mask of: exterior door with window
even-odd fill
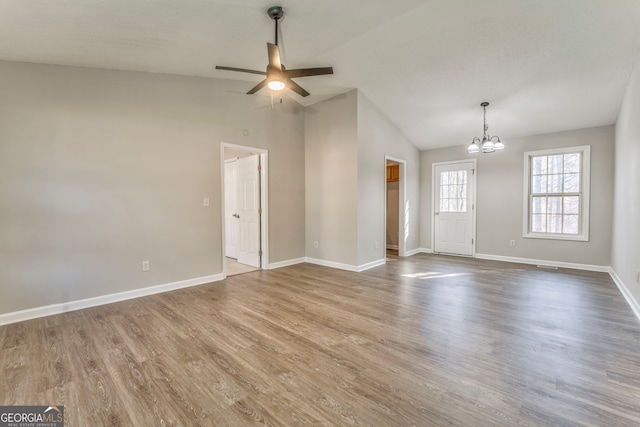
[[[475,187],[474,162],[463,162],[459,163],[434,165],[434,252],[450,254],[472,256],[474,245],[474,208],[473,204]]]

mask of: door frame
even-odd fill
[[[262,213],[260,219],[260,249],[262,253],[260,268],[264,270],[268,269],[269,252],[268,235],[268,150],[253,147],[221,142],[220,147],[221,191],[221,232],[222,273],[224,278],[227,278],[226,265],[226,235],[224,219],[225,211],[225,165],[224,153],[225,149],[230,149],[253,152],[259,156],[260,166],[260,204],[262,209]]]
[[[223,180],[224,192],[222,195],[223,201],[222,203],[224,216],[223,221],[225,236],[224,234],[225,252],[225,258],[227,255],[227,240],[228,236],[226,233],[227,229],[227,225],[226,223],[227,219],[226,202],[227,193],[226,180],[226,172],[227,166],[236,162],[240,158],[236,158],[230,159],[223,159],[224,163],[223,165],[224,171],[224,175],[225,179]],[[239,224],[237,224],[236,237],[239,233]],[[237,241],[236,243],[236,260],[237,258]],[[235,164],[236,168],[237,170],[237,166]]]
[[[476,157],[471,159],[466,159],[432,163],[431,203],[431,249],[434,254],[435,252],[435,234],[436,230],[435,223],[435,195],[438,190],[436,187],[436,167],[440,166],[458,164],[471,163],[473,171],[472,177],[474,189],[471,202],[472,202],[472,217],[471,221],[472,225],[472,253],[471,257],[475,258],[476,254],[476,245],[477,241],[476,230],[476,204],[478,190],[477,187],[477,161]]]
[[[399,221],[398,228],[398,257],[406,257],[406,239],[410,236],[406,236],[407,232],[406,228],[410,225],[405,223],[406,189],[406,160],[386,155],[385,154],[384,161],[384,199],[384,234],[383,246],[385,253],[384,259],[386,259],[386,249],[387,241],[386,237],[387,221],[387,214],[386,210],[387,204],[387,190],[386,173],[387,161],[392,161],[399,164],[399,190],[398,203],[399,207],[398,220]]]

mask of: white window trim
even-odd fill
[[[589,241],[590,182],[590,146],[586,145],[584,146],[578,146],[543,150],[529,151],[524,153],[524,170],[523,215],[523,238],[529,238],[580,241]],[[582,152],[581,179],[581,188],[582,192],[580,212],[580,225],[581,233],[577,234],[537,233],[530,232],[530,214],[529,210],[531,197],[531,157],[572,153]]]

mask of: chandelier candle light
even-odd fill
[[[491,136],[487,134],[488,126],[486,120],[486,107],[489,106],[489,102],[483,102],[480,104],[483,108],[484,112],[484,122],[483,135],[482,140],[478,137],[474,137],[471,143],[468,147],[467,150],[469,154],[478,153],[481,149],[483,153],[491,153],[497,150],[501,150],[505,148],[504,144],[500,140],[499,136]],[[496,142],[493,142],[495,138]]]

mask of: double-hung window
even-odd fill
[[[590,146],[580,146],[548,150],[525,152],[525,182],[524,223],[523,236],[527,238],[538,238],[568,240],[589,241],[589,180]]]

